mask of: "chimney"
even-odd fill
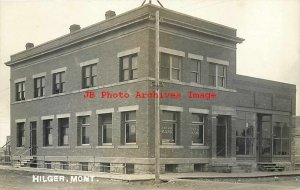
[[[70,25],[69,30],[70,28],[70,33],[72,33],[76,31],[81,29],[80,25],[74,24],[72,25]]]
[[[110,10],[106,12],[105,15],[106,20],[110,19],[116,16],[116,15],[115,11]]]
[[[25,48],[26,46],[26,50],[34,47],[34,44],[32,43],[26,43]]]

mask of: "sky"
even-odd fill
[[[238,36],[246,39],[243,43],[238,45],[237,54],[237,73],[243,75],[288,83],[297,84],[297,115],[300,115],[300,0],[183,0],[159,0],[165,7],[170,9],[231,27],[236,28]],[[32,42],[36,45],[46,42],[50,40],[69,33],[69,26],[72,24],[78,24],[85,27],[104,20],[106,10],[114,10],[118,14],[128,11],[141,5],[144,0],[33,0],[0,0],[0,111],[0,146],[5,143],[5,137],[9,135],[10,115],[9,89],[10,69],[3,64],[10,60],[10,55],[24,50],[26,42]],[[156,4],[156,0],[151,1]]]

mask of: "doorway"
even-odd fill
[[[224,157],[224,158],[228,157],[228,116],[217,116],[217,120],[216,135],[216,155],[218,157]]]
[[[33,156],[37,154],[37,140],[36,135],[37,137],[36,130],[37,123],[35,120],[34,122],[30,122],[30,146],[31,150],[30,151],[30,155]]]
[[[257,137],[257,161],[260,162],[271,162],[272,160],[272,119],[271,115],[262,114],[258,114]]]

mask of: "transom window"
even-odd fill
[[[138,69],[137,54],[134,54],[130,55],[123,57],[120,58],[120,81],[126,81],[136,79],[138,78]]]
[[[212,63],[210,63],[209,66],[209,85],[217,87],[226,87],[226,66]]]
[[[181,80],[181,72],[182,58],[178,56],[168,54],[164,53],[161,53],[160,60],[160,77],[161,79],[174,80]]]
[[[190,60],[191,76],[191,82],[197,83],[200,84],[201,82],[201,61],[199,60],[192,59]]]
[[[41,97],[45,95],[45,77],[37,77],[39,78],[35,78],[34,81],[34,95],[35,99],[37,97]]]
[[[204,145],[204,115],[202,114],[193,113],[192,116],[192,144],[199,145]]]
[[[176,136],[178,131],[178,126],[179,122],[178,117],[179,113],[178,112],[168,111],[163,111],[162,114],[161,133],[161,143],[164,144],[176,144],[177,138]]]
[[[65,72],[61,72],[57,73],[54,73],[53,76],[53,94],[56,94],[64,92],[65,76]]]
[[[91,64],[93,65],[89,65],[82,67],[82,88],[86,88],[95,87],[97,84],[97,64]]]
[[[21,81],[23,82],[16,83],[16,101],[26,100],[25,99],[25,81]]]

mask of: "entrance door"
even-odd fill
[[[217,131],[216,136],[217,134],[216,145],[217,143],[216,152],[217,150],[216,155],[218,157],[227,157],[228,147],[228,138],[227,140],[228,134],[228,117],[226,116],[217,116]]]
[[[258,114],[257,136],[257,158],[258,162],[271,162],[272,160],[272,136],[271,138],[272,132],[272,126],[271,115]]]
[[[37,154],[37,144],[36,131],[36,127],[37,123],[35,122],[30,122],[30,148],[31,146],[30,155],[32,156]]]

